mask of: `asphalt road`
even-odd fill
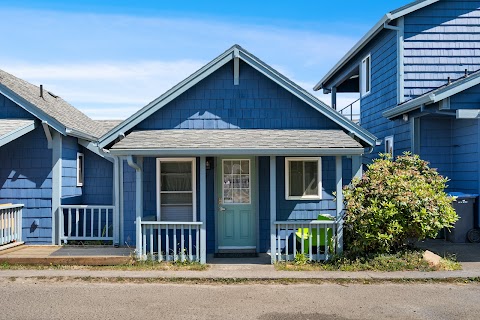
[[[0,319],[176,319],[332,319],[336,320],[351,319],[480,319],[480,284],[461,285],[457,284],[362,284],[272,285],[260,284],[214,285],[112,283],[64,282],[29,280],[18,280],[14,281],[0,280]]]

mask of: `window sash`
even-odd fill
[[[321,158],[286,158],[285,169],[285,196],[287,200],[302,199],[321,199]]]
[[[370,93],[371,89],[371,56],[369,55],[362,60],[361,69],[361,75],[360,73],[361,79],[360,83],[361,89],[361,95],[363,96]]]
[[[80,187],[84,185],[84,154],[82,153],[77,153],[77,171],[76,169],[77,177],[77,186]]]

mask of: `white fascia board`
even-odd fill
[[[66,127],[57,120],[52,117],[37,107],[33,104],[29,102],[4,85],[0,84],[0,93],[34,116],[40,120],[48,123],[50,127],[51,127],[62,135],[66,135]]]
[[[144,120],[170,102],[208,76],[233,59],[233,46],[232,48],[181,82],[156,99],[151,102],[121,123],[105,134],[99,139],[99,147],[102,148],[114,141],[120,133],[124,133],[132,128],[139,123]]]
[[[327,148],[291,149],[257,149],[254,148],[250,149],[112,149],[109,151],[111,155],[116,156],[206,156],[229,155],[235,156],[237,155],[268,156],[272,155],[277,156],[337,156],[362,155],[366,153],[365,148]]]
[[[28,124],[10,132],[2,136],[0,136],[0,147],[10,142],[15,140],[24,135],[34,130],[38,125],[37,121],[33,120],[32,121],[32,122]]]
[[[86,140],[93,141],[97,141],[97,138],[93,136],[80,131],[75,129],[67,128],[66,129],[66,134],[70,136]]]

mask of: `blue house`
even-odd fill
[[[480,193],[479,147],[480,137],[479,123],[480,99],[480,39],[477,31],[480,27],[480,1],[443,0],[417,1],[388,13],[322,78],[315,88],[331,94],[333,108],[342,109],[336,105],[336,95],[347,92],[360,94],[360,124],[384,142],[377,144],[372,153],[363,158],[365,163],[382,152],[390,152],[396,156],[408,151],[418,154],[444,175],[450,178],[449,190],[476,194]]]
[[[102,222],[105,227],[106,210],[113,218],[113,160],[101,155],[97,149],[88,150],[88,143],[97,140],[116,123],[94,121],[42,86],[38,87],[0,70],[0,205],[0,245],[14,241],[32,244],[57,244],[65,237],[60,213],[62,206],[87,204],[94,205],[104,205],[108,207],[92,207],[88,209],[97,215],[103,210]],[[98,224],[94,228],[98,235]]]
[[[294,258],[296,252],[306,252],[312,260],[326,259],[333,251],[342,249],[342,203],[341,188],[355,175],[361,174],[361,156],[375,145],[376,137],[356,124],[348,120],[247,51],[235,45],[183,81],[107,132],[101,132],[106,124],[99,125],[82,115],[75,130],[68,128],[61,132],[51,130],[53,151],[48,149],[48,138],[41,125],[45,120],[24,114],[38,126],[34,131],[43,144],[35,143],[46,155],[44,173],[38,179],[28,172],[23,175],[35,194],[49,181],[62,184],[52,196],[48,193],[45,200],[57,203],[41,210],[45,232],[44,242],[83,240],[112,240],[113,244],[134,246],[139,257],[160,260],[192,259],[205,263],[207,254],[271,253],[272,261]],[[17,192],[8,191],[9,197],[2,196],[7,184],[3,183],[0,198],[2,202],[23,203],[31,200],[27,193],[24,199],[16,196]],[[29,220],[24,218],[24,233],[38,216],[28,213]],[[6,96],[13,109],[26,110],[21,103]],[[84,164],[81,170],[76,167],[75,156],[82,152]],[[3,169],[8,180],[16,172],[12,164]],[[62,159],[63,171],[51,164],[51,159]],[[19,138],[30,144],[32,140],[27,134]],[[83,186],[78,186],[78,174],[83,174]],[[11,141],[13,150],[22,143]],[[48,100],[59,99],[45,92]],[[24,151],[34,155],[29,144]],[[39,87],[31,90],[38,96]],[[30,238],[24,234],[23,239],[30,243]],[[17,116],[8,112],[8,119]],[[68,117],[81,116],[72,112]],[[32,167],[25,163],[25,171]],[[340,195],[334,200],[333,192]]]

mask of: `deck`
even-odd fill
[[[0,251],[0,263],[38,265],[84,265],[93,266],[126,264],[131,260],[133,248],[116,248],[109,246],[84,246],[80,247],[72,246],[22,245],[4,251]]]

